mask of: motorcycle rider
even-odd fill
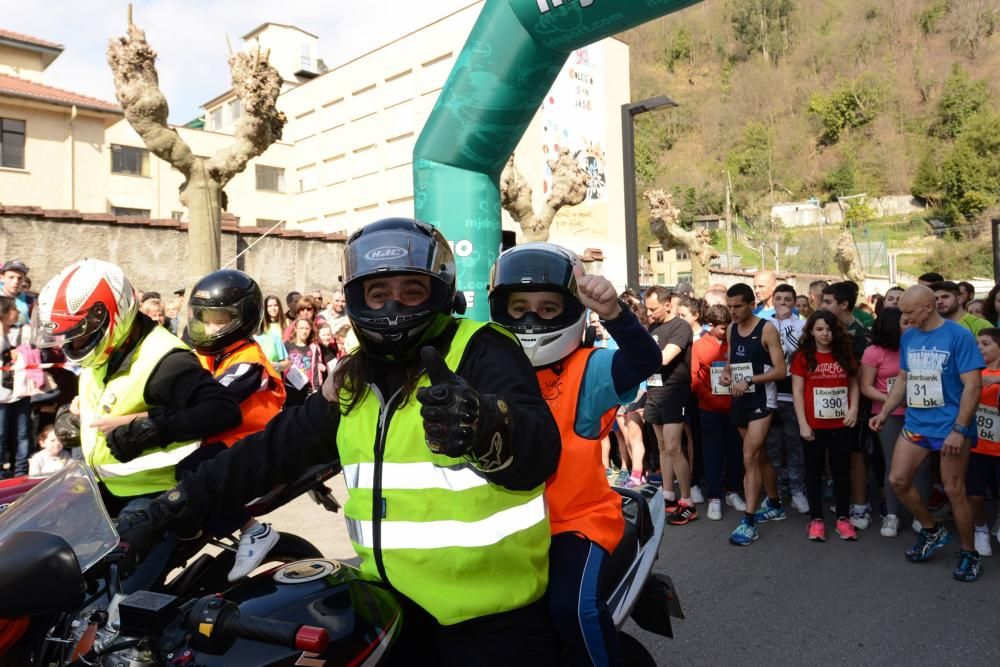
[[[260,327],[264,314],[262,293],[257,283],[247,274],[237,270],[225,269],[208,274],[194,285],[189,303],[188,332],[200,362],[240,405],[242,420],[238,426],[213,436],[197,450],[178,464],[176,479],[180,480],[184,474],[248,435],[262,430],[273,417],[280,412],[285,402],[285,389],[282,377],[273,367],[253,336]],[[225,535],[241,525],[241,536],[233,568],[227,577],[233,583],[255,569],[278,541],[280,535],[268,524],[261,524],[242,506],[217,510],[206,525],[215,535]]]
[[[361,559],[361,575],[397,590],[408,615],[398,655],[411,662],[417,654],[426,664],[549,665],[557,662],[557,638],[543,598],[548,576],[549,527],[542,495],[544,482],[556,469],[560,447],[558,429],[540,393],[534,372],[512,335],[497,326],[454,317],[465,305],[457,292],[455,262],[447,242],[437,229],[412,219],[392,218],[373,223],[352,234],[344,250],[344,277],[348,316],[359,338],[360,348],[342,359],[331,379],[300,407],[286,409],[265,428],[203,464],[172,491],[124,518],[118,526],[126,539],[139,541],[166,525],[203,512],[220,498],[252,499],[279,483],[293,480],[310,466],[340,457],[350,495],[344,509],[353,546]]]
[[[238,426],[241,417],[238,403],[199,363],[193,352],[178,338],[139,311],[135,291],[119,266],[99,260],[83,259],[66,268],[48,282],[40,293],[34,315],[37,347],[60,347],[67,358],[81,366],[79,403],[82,455],[100,482],[109,511],[114,515],[132,498],[154,495],[174,485],[174,466],[198,447],[198,439]]]
[[[624,661],[616,627],[599,588],[606,562],[622,538],[624,527],[620,495],[608,486],[601,454],[601,440],[611,431],[618,406],[634,401],[640,384],[660,366],[661,354],[658,346],[604,276],[585,275],[574,252],[550,243],[530,243],[504,251],[492,268],[489,290],[491,318],[516,334],[536,371],[541,389],[561,431],[562,451],[557,472],[546,482],[546,495],[552,531],[548,598],[556,627],[571,656],[571,665],[623,665]],[[581,347],[589,309],[600,317],[604,326],[618,345],[618,350]]]

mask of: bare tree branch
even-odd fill
[[[535,213],[532,201],[532,189],[517,168],[512,154],[501,176],[500,183],[501,205],[521,227],[523,238],[528,241],[548,241],[551,226],[558,211],[564,207],[578,205],[586,199],[589,183],[589,176],[579,165],[567,149],[561,149],[558,158],[548,163],[552,173],[552,189],[539,215]]]
[[[645,192],[643,196],[650,206],[650,229],[661,243],[664,249],[676,249],[681,248],[687,250],[692,262],[692,282],[697,293],[703,293],[709,289],[711,260],[720,255],[711,244],[711,235],[706,229],[686,230],[680,224],[680,210],[673,205],[672,196],[661,189]]]

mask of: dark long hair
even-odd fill
[[[991,325],[996,326],[1000,317],[1000,313],[998,313],[995,305],[998,292],[1000,292],[1000,284],[996,284],[990,291],[984,303],[983,312],[983,318],[989,321]]]
[[[805,356],[807,366],[810,371],[814,371],[817,366],[816,356],[817,352],[817,345],[812,333],[813,327],[818,320],[823,320],[832,331],[831,352],[834,358],[846,372],[849,377],[854,377],[858,371],[857,362],[853,356],[851,340],[843,326],[835,315],[825,310],[818,310],[811,315],[805,324],[797,353]]]
[[[261,333],[265,333],[268,327],[272,322],[277,321],[282,332],[286,329],[287,322],[283,306],[280,299],[274,295],[268,295],[264,300],[264,316],[262,320]],[[279,308],[278,320],[271,320],[267,311],[267,305],[272,300],[277,301]]]
[[[900,346],[901,328],[901,311],[896,308],[887,308],[882,310],[872,327],[872,341],[873,345],[892,351],[898,350]]]

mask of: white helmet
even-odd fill
[[[538,242],[517,246],[501,254],[492,268],[489,286],[489,297],[492,320],[504,326],[517,336],[534,367],[543,367],[560,361],[581,346],[586,326],[586,309],[579,300],[574,269],[579,260],[574,253],[558,245]],[[512,312],[510,297],[514,292],[555,292],[562,295],[563,306],[561,311],[552,316],[530,310],[519,314]]]
[[[33,317],[33,335],[37,347],[61,347],[67,358],[85,367],[97,367],[105,363],[113,352],[125,342],[138,312],[135,292],[120,267],[107,262],[91,259],[83,259],[66,268],[48,282],[40,293]]]

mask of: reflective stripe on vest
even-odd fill
[[[388,583],[446,625],[522,607],[541,598],[547,585],[549,532],[541,486],[528,491],[514,491],[489,482],[465,460],[431,454],[425,442],[419,402],[411,395],[406,401],[389,398],[388,406],[400,406],[389,414],[378,392],[373,386],[341,420],[336,439],[350,495],[344,509],[353,546],[362,560],[360,570],[365,578],[381,580],[380,562]],[[505,330],[481,323],[461,319],[444,359],[451,370],[456,371],[473,336],[487,325],[511,338]],[[421,376],[416,387],[430,386],[425,374]],[[374,448],[384,442],[384,451],[379,458]]]
[[[162,449],[158,448],[127,463],[120,462],[110,453],[104,432],[85,426],[98,416],[123,416],[149,411],[144,399],[144,392],[150,376],[163,358],[175,350],[187,350],[187,345],[163,327],[156,326],[145,336],[119,370],[106,384],[97,377],[96,371],[103,373],[105,369],[83,369],[80,379],[81,442],[84,459],[112,494],[119,497],[128,497],[165,491],[175,485],[174,467],[179,460],[198,447],[198,442],[171,443]]]
[[[256,341],[243,341],[242,346],[226,354],[218,366],[214,368],[215,356],[197,354],[201,366],[218,378],[223,375],[227,370],[242,363],[262,365],[268,382],[240,404],[242,419],[239,425],[229,430],[211,437],[210,442],[222,442],[230,447],[244,437],[263,430],[271,419],[280,412],[285,403],[286,395],[284,384],[281,376],[273,367],[260,346]]]

